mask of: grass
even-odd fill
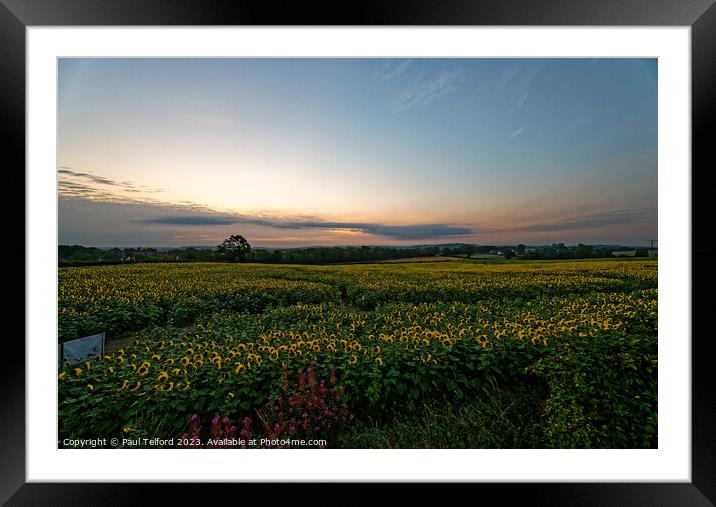
[[[467,448],[545,448],[544,428],[539,407],[542,395],[537,388],[517,387],[508,389],[499,386],[493,378],[476,397],[458,401],[443,399],[431,399],[420,402],[410,402],[385,413],[378,419],[370,418],[360,421],[348,431],[339,437],[337,444],[342,448],[435,448],[444,449]]]

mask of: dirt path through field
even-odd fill
[[[122,336],[116,338],[107,340],[105,344],[105,354],[111,354],[122,348],[127,346],[133,344],[135,338],[135,334],[130,334]],[[182,331],[189,332],[196,332],[196,325],[192,324],[181,328]]]

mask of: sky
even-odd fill
[[[74,59],[58,61],[58,243],[91,246],[159,246],[216,245],[231,234],[242,234],[253,247],[293,247],[323,245],[400,245],[454,243],[535,245],[557,243],[646,245],[657,236],[657,59]]]

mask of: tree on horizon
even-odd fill
[[[219,257],[232,262],[245,262],[248,256],[251,251],[251,247],[247,240],[241,235],[232,235],[223,241],[217,248]]]

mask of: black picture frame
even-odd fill
[[[9,174],[17,174],[17,167],[25,167],[25,28],[34,26],[181,25],[412,25],[690,26],[692,39],[692,159],[691,178],[693,192],[706,191],[703,182],[713,156],[708,127],[716,110],[716,8],[713,0],[626,0],[622,1],[576,0],[502,0],[380,1],[374,0],[325,6],[317,3],[289,2],[279,7],[270,2],[173,0],[0,0],[0,121],[8,178],[14,190],[25,181]],[[692,483],[582,483],[480,484],[481,494],[496,492],[503,503],[522,498],[533,504],[564,505],[716,505],[716,399],[711,361],[712,335],[698,333],[692,328]],[[0,500],[10,505],[111,505],[147,501],[149,492],[162,485],[136,484],[51,484],[25,483],[25,349],[15,336],[4,341],[6,358],[2,364],[3,424],[0,433]],[[709,284],[708,276],[700,276],[692,287],[692,316],[708,315],[709,297],[698,298],[693,288]],[[692,241],[692,270],[703,264],[711,250],[707,242]],[[167,503],[174,498],[188,500],[186,485],[173,484],[159,492]],[[703,230],[708,214],[692,210],[692,231]],[[218,485],[204,484],[202,496],[215,497]],[[18,265],[17,250],[11,254],[3,253],[6,262]],[[243,492],[255,487],[240,483]],[[263,497],[267,492],[265,485],[258,493]],[[13,213],[5,216],[17,217],[17,203]],[[271,495],[282,489],[271,486]],[[669,337],[685,341],[690,337]],[[361,496],[351,492],[353,501]],[[17,296],[17,305],[26,300]]]

